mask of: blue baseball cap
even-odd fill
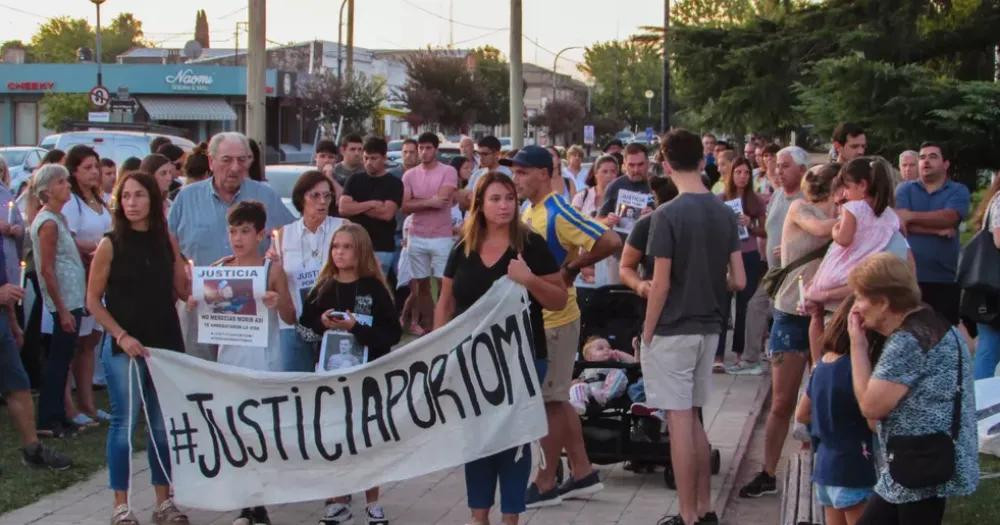
[[[500,159],[499,164],[506,166],[515,166],[535,168],[551,168],[553,165],[552,156],[549,151],[542,147],[533,145],[522,147],[513,158],[507,159]]]

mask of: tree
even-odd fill
[[[87,94],[67,93],[46,93],[40,101],[45,113],[43,124],[45,128],[61,131],[65,128],[66,122],[86,120],[90,106]]]
[[[196,22],[194,40],[198,42],[204,50],[210,48],[210,40],[207,16],[204,10],[198,10],[196,14]]]
[[[477,82],[464,59],[428,51],[406,57],[403,62],[407,65],[408,80],[398,93],[399,98],[411,110],[406,120],[413,126],[424,124],[437,124],[449,131],[465,131],[470,124],[477,122],[487,97],[486,86]]]
[[[85,19],[75,19],[63,16],[51,19],[41,25],[30,41],[30,54],[33,60],[39,62],[69,63],[77,61],[77,50],[82,47],[95,48],[95,34]]]
[[[473,75],[477,83],[483,87],[488,96],[484,97],[482,106],[477,112],[477,122],[489,126],[501,125],[509,122],[509,64],[504,58],[498,49],[491,46],[485,46],[471,51],[476,61],[476,67]]]
[[[595,83],[591,100],[592,112],[597,115],[643,127],[650,125],[656,126],[659,121],[658,114],[648,116],[648,107],[650,103],[644,96],[646,90],[655,91],[651,106],[660,107],[661,91],[662,60],[656,47],[635,42],[621,41],[597,43],[587,48],[584,55],[584,63],[577,68],[592,78]]]
[[[77,61],[77,50],[82,47],[96,49],[96,33],[85,19],[75,19],[68,17],[56,17],[41,25],[30,41],[29,56],[36,62],[72,63]],[[152,45],[144,39],[141,22],[130,13],[121,13],[106,27],[102,27],[102,60],[107,63],[114,62],[119,55],[134,47],[144,47]]]
[[[545,127],[548,131],[549,135],[553,140],[557,136],[582,131],[585,110],[577,101],[569,99],[558,99],[548,102],[541,113],[533,117],[530,122],[531,125]]]
[[[380,79],[356,75],[340,80],[334,72],[324,71],[300,82],[300,94],[304,107],[319,114],[321,122],[328,124],[337,122],[342,115],[344,119],[343,131],[364,133],[367,128],[366,121],[376,116],[376,112],[385,100],[385,82]]]

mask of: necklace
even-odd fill
[[[312,261],[318,259],[322,248],[322,244],[325,237],[325,231],[326,221],[320,224],[313,236],[315,238],[311,244],[307,244],[306,235],[311,233],[303,221],[302,228],[302,234],[300,238],[303,253],[308,253]]]

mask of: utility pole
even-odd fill
[[[662,89],[661,104],[661,120],[660,125],[662,134],[670,130],[670,62],[668,45],[670,21],[670,0],[664,0],[664,22],[663,55]]]
[[[569,50],[578,49],[584,49],[579,46],[572,46],[561,49],[555,56],[553,61],[552,76],[552,101],[556,100],[557,96],[557,66],[558,60],[562,53]]]
[[[510,41],[509,50],[510,56],[509,79],[510,121],[512,148],[519,149],[523,147],[524,123],[523,91],[522,42],[522,0],[510,0]]]
[[[266,30],[266,5],[265,0],[249,0],[249,27],[247,69],[247,124],[246,135],[259,143],[261,153],[265,151],[266,127],[266,100],[265,96],[266,80],[266,52],[265,48]]]
[[[345,69],[348,80],[352,78],[353,71],[354,47],[354,0],[347,0],[348,11],[347,18],[347,54],[346,67]]]
[[[97,86],[103,86],[102,67],[102,44],[100,18],[100,10],[101,4],[106,0],[91,0],[94,4],[96,8],[96,51],[95,55],[97,66]]]

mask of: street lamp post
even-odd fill
[[[557,75],[556,70],[557,66],[557,62],[561,54],[566,51],[576,49],[585,49],[580,46],[571,46],[563,49],[556,53],[553,63],[552,74],[552,100],[556,100],[556,85]]]
[[[106,0],[90,0],[96,7],[96,52],[97,74],[97,86],[103,86],[102,77],[102,44],[100,18],[100,10],[101,4]]]
[[[647,100],[647,118],[651,118],[651,104],[653,97],[654,99],[655,94],[653,90],[648,89],[644,91],[644,95]]]

